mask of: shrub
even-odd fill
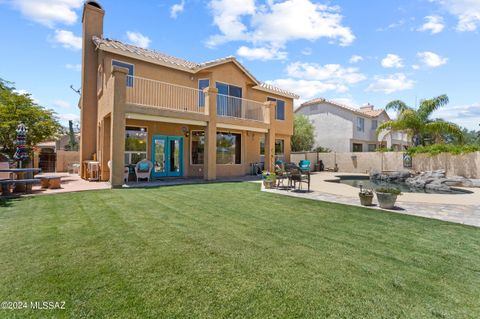
[[[480,145],[478,144],[459,145],[451,144],[433,144],[426,146],[418,146],[409,148],[407,151],[408,154],[413,156],[417,154],[427,154],[431,156],[437,155],[443,153],[447,153],[455,155],[465,154],[480,151]]]
[[[401,195],[401,193],[400,189],[396,188],[391,188],[383,187],[381,188],[377,188],[376,191],[378,193],[388,193],[396,195]]]

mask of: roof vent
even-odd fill
[[[374,108],[374,106],[369,103],[367,103],[360,107],[361,110],[373,110]]]
[[[103,10],[103,9],[97,1],[87,1],[86,4],[89,5],[90,5],[99,9]]]

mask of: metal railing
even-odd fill
[[[126,103],[160,108],[178,111],[205,114],[205,96],[203,91],[197,89],[139,77],[131,76],[127,76]]]
[[[231,117],[252,120],[256,121],[265,122],[265,108],[263,103],[259,102],[226,95],[218,94],[217,97],[217,115],[224,117]]]
[[[126,103],[185,112],[208,114],[206,103],[205,93],[201,90],[145,78],[133,76],[127,76]],[[244,119],[268,123],[268,117],[264,103],[221,94],[217,94],[217,115],[223,117],[228,117]]]

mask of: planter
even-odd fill
[[[371,206],[372,204],[373,199],[374,195],[372,193],[371,195],[359,194],[360,202],[362,206]]]
[[[376,192],[377,197],[379,204],[380,207],[386,209],[390,209],[394,208],[396,200],[398,195],[397,194],[387,193]]]
[[[266,189],[271,189],[275,187],[276,181],[277,180],[273,180],[269,179],[271,180],[265,180],[264,179],[263,184]]]

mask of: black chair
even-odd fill
[[[293,184],[293,188],[296,189],[296,185],[298,182],[299,186],[299,190],[302,190],[302,183],[308,184],[307,185],[307,189],[309,193],[310,191],[310,173],[309,171],[303,172],[299,169],[295,168],[291,170],[290,175],[290,184],[294,183]]]

